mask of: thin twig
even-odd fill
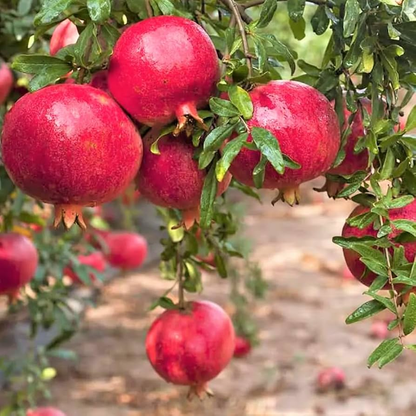
[[[242,40],[243,48],[249,72],[249,77],[251,77],[253,72],[250,52],[248,42],[247,35],[245,29],[244,22],[240,13],[240,10],[237,3],[233,0],[221,0],[230,10],[235,17],[239,30]]]
[[[145,0],[145,4],[147,13],[149,18],[153,17],[153,12],[150,2],[150,0]]]
[[[91,53],[93,42],[93,37],[91,37],[88,41],[85,52],[85,60],[88,62]],[[82,66],[78,73],[76,81],[77,84],[82,84],[85,76],[86,68]],[[97,36],[98,38],[99,34],[101,26],[98,26],[97,31]]]
[[[180,309],[185,309],[184,287],[183,274],[183,267],[181,253],[180,245],[179,243],[177,250],[177,271],[178,293],[178,300],[179,298],[178,304]]]
[[[245,3],[242,3],[239,5],[245,9],[257,6],[262,4],[266,1],[264,0],[251,0]],[[333,7],[333,2],[330,0],[307,0],[307,2],[312,3],[316,5],[326,5],[329,7]],[[288,0],[275,0],[281,2],[286,1]]]

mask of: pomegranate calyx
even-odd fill
[[[273,206],[274,204],[280,200],[287,203],[291,206],[296,205],[294,204],[298,205],[300,201],[300,194],[299,187],[295,187],[293,188],[279,189],[279,192],[277,196],[271,202]]]
[[[184,229],[189,230],[195,223],[199,223],[200,217],[200,206],[197,207],[184,210],[182,210],[182,225],[186,228]]]
[[[344,184],[340,182],[336,182],[331,180],[328,178],[326,178],[326,181],[324,185],[320,188],[312,188],[317,192],[326,192],[328,196],[329,197],[335,199],[339,193],[343,190],[344,186]]]
[[[187,396],[187,398],[190,402],[195,396],[198,397],[201,401],[207,397],[213,397],[214,395],[213,391],[209,388],[207,383],[202,383],[204,384],[194,385],[190,387]]]
[[[76,223],[79,225],[81,229],[86,230],[87,226],[83,218],[82,212],[82,208],[81,206],[66,204],[56,204],[55,207],[55,212],[54,227],[57,228],[62,221],[66,229],[70,228]]]
[[[181,105],[177,108],[176,113],[178,123],[173,133],[174,136],[178,136],[182,131],[186,131],[186,134],[189,136],[193,128],[192,124],[195,120],[199,127],[208,132],[208,128],[204,121],[198,114],[196,107],[194,103],[187,103]]]

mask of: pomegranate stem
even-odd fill
[[[181,243],[178,243],[177,252],[177,271],[178,293],[178,297],[179,299],[178,304],[180,309],[185,309],[184,285],[183,276],[183,265],[181,253]]]

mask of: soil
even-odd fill
[[[292,208],[279,203],[273,208],[269,203],[273,196],[270,192],[263,195],[263,205],[248,199],[241,202],[246,210],[244,235],[253,243],[253,259],[259,261],[269,286],[266,299],[251,306],[259,327],[261,343],[247,358],[235,360],[210,386],[216,396],[203,402],[186,400],[186,388],[169,385],[156,375],[146,359],[144,343],[147,328],[161,309],[148,313],[150,304],[172,284],[160,278],[156,264],[150,265],[136,274],[116,279],[104,287],[96,308],[87,309],[81,332],[65,347],[75,351],[79,358],[77,362],[55,361],[59,374],[52,384],[53,404],[71,416],[352,416],[416,416],[416,384],[414,380],[416,356],[409,351],[381,370],[376,367],[368,369],[366,363],[367,357],[380,341],[370,338],[370,323],[379,317],[349,326],[345,324],[345,317],[368,298],[361,293],[366,289],[358,282],[342,279],[343,261],[341,249],[331,242],[332,236],[340,234],[344,220],[353,207],[347,201],[330,201],[321,194],[311,194],[307,188],[306,204]],[[317,392],[316,379],[320,370],[328,366],[340,366],[346,373],[346,388],[324,393]],[[207,272],[204,276],[204,291],[201,297],[215,301],[230,311],[228,296],[230,289],[229,282]]]

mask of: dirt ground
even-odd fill
[[[148,313],[147,309],[154,299],[169,287],[169,283],[160,279],[156,265],[134,275],[117,279],[104,288],[96,309],[88,309],[81,333],[67,346],[77,352],[79,359],[76,363],[56,362],[60,373],[53,384],[54,404],[71,416],[313,416],[416,416],[415,356],[410,352],[402,355],[396,363],[381,369],[366,369],[366,359],[379,341],[369,338],[371,320],[350,326],[344,324],[345,317],[364,301],[363,288],[358,282],[342,280],[341,273],[343,262],[341,250],[330,241],[332,236],[339,235],[345,218],[351,210],[351,204],[344,201],[326,201],[318,195],[313,203],[291,208],[282,204],[272,207],[268,202],[272,195],[265,194],[263,205],[246,200],[245,235],[251,239],[254,247],[253,258],[260,262],[270,287],[266,300],[257,304],[252,310],[260,329],[261,345],[245,359],[236,360],[210,385],[215,393],[214,398],[201,402],[186,402],[186,389],[167,384],[154,373],[145,356],[144,343],[146,331],[159,310]],[[347,386],[343,391],[320,394],[316,392],[316,377],[321,368],[335,365],[341,367],[346,372]],[[213,300],[227,308],[229,284],[214,274],[205,274],[204,280],[205,289],[201,298]]]

